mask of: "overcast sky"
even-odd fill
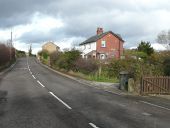
[[[136,47],[141,40],[148,41],[152,43],[154,48],[158,49],[162,49],[155,41],[157,34],[164,30],[170,29],[169,25],[170,23],[170,4],[169,0],[0,0],[0,40],[4,41],[10,39],[10,32],[12,28],[13,34],[15,48],[16,47],[21,50],[28,50],[28,44],[32,43],[34,53],[41,49],[42,44],[47,41],[55,41],[57,45],[63,48],[71,47],[71,45],[76,43],[80,43],[87,38],[96,34],[96,27],[103,27],[104,31],[108,31],[110,30],[121,35],[124,40],[126,41],[124,45],[126,49],[127,48]]]

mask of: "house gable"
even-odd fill
[[[52,42],[48,42],[42,46],[43,51],[44,50],[47,50],[49,53],[58,52],[58,51],[60,48]]]
[[[96,47],[97,47],[96,49],[98,54],[106,54],[104,55],[108,58],[120,58],[121,54],[122,56],[123,50],[123,45],[124,41],[119,38],[110,32],[111,33],[108,33],[100,39],[98,40],[97,41]]]

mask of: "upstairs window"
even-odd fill
[[[101,43],[101,47],[106,47],[106,41],[102,41]]]

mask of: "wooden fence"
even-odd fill
[[[149,94],[170,94],[170,77],[158,76],[160,77],[143,77],[141,81],[141,93],[142,95]]]

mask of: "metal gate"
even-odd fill
[[[149,94],[170,94],[170,77],[158,76],[160,77],[143,77],[141,81],[141,93],[142,95]]]

